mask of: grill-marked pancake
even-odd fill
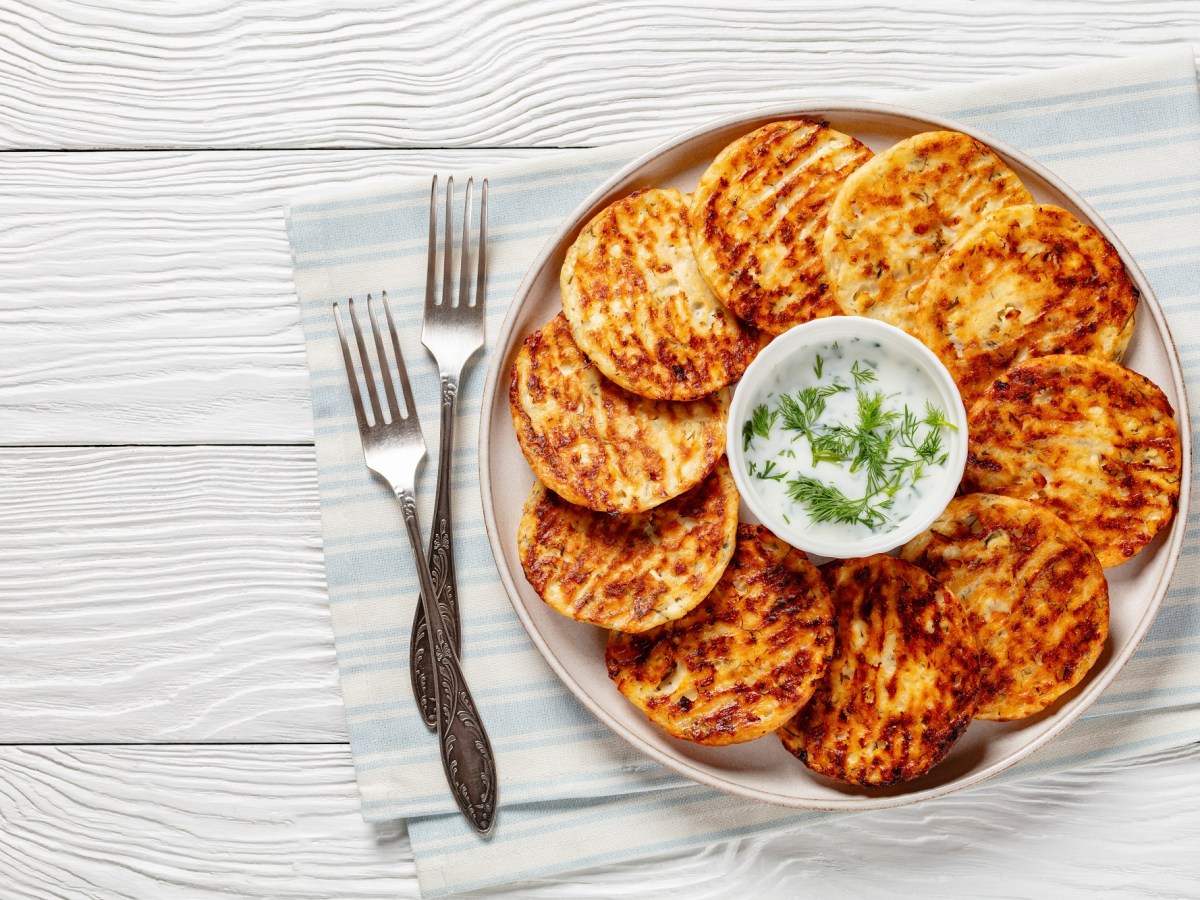
[[[885,786],[922,776],[944,757],[965,730],[975,710],[979,686],[979,650],[967,614],[952,593],[929,574],[907,562],[883,554],[826,564],[821,570],[833,597],[836,620],[835,652],[825,676],[810,701],[779,733],[784,746],[814,771],[837,780],[867,786]]]
[[[925,569],[954,593],[969,615],[981,648],[982,680],[976,718],[996,720],[1022,719],[1042,711],[1082,679],[1101,654],[1108,631],[1108,588],[1102,566],[1086,543],[1064,522],[1045,508],[1014,498],[978,493],[955,498],[929,529],[904,546],[900,557]]]
[[[801,551],[795,550],[758,525],[741,525],[733,558],[714,591],[684,618],[641,634],[610,633],[605,662],[620,691],[661,727],[675,737],[709,745],[724,745],[752,740],[777,729],[807,701],[825,669],[832,646],[832,609],[828,591],[818,572]]]
[[[964,481],[971,489],[1030,500],[1048,508],[1080,533],[1106,568],[1126,562],[1171,523],[1178,502],[1181,472],[1181,445],[1173,410],[1160,389],[1143,376],[1113,362],[1075,355],[1054,355],[1027,360],[1012,367],[994,381],[968,413],[969,445]]]
[[[1138,294],[1115,248],[1094,228],[1083,223],[1065,210],[1051,205],[1023,205],[999,209],[983,219],[946,250],[925,283],[917,301],[917,336],[940,357],[958,384],[968,408],[1002,371],[1023,359],[1057,353],[1088,355],[1119,361],[1133,332]]]
[[[1033,203],[1033,198],[1010,169],[986,145],[963,133],[938,131],[917,134],[880,153],[849,176],[834,201],[821,248],[837,301],[845,313],[875,317],[912,332],[914,326],[916,294],[944,249],[990,212],[1006,206]]]
[[[770,123],[728,145],[707,169],[693,195],[689,216],[692,247],[701,272],[716,293],[740,318],[773,335],[796,325],[819,317],[840,314],[840,308],[830,291],[821,253],[821,242],[832,201],[845,178],[873,155],[865,145],[823,123],[802,119]]]
[[[650,509],[700,483],[724,452],[728,392],[720,392],[692,402],[655,401],[633,394],[605,379],[574,344],[565,318],[561,314],[525,340],[512,366],[509,392],[510,408],[518,441],[534,473],[544,484],[564,499],[603,512],[632,513]]]
[[[738,380],[759,349],[760,335],[740,323],[713,293],[698,269],[687,235],[687,198],[674,189],[641,190],[606,207],[586,225],[567,253],[560,275],[562,304],[575,341],[604,375],[632,392],[655,399],[693,400],[715,392]]]
[[[527,499],[518,531],[519,556],[527,579],[549,607],[576,620],[619,631],[640,632],[685,615],[714,588],[732,556],[736,542],[739,495],[727,462],[723,458],[705,480],[694,488],[648,512],[622,516],[600,513],[566,502],[538,481]]]

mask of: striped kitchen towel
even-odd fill
[[[447,794],[434,740],[415,712],[407,675],[408,633],[417,589],[397,504],[364,467],[330,311],[334,300],[386,289],[393,302],[432,456],[436,453],[437,371],[419,344],[429,178],[383,180],[300,198],[289,209],[288,226],[309,359],[327,579],[342,691],[364,817],[369,821],[407,818],[423,892],[433,896],[820,821],[835,813],[791,811],[719,794],[672,775],[612,735],[574,700],[532,647],[500,586],[484,533],[478,486],[477,432],[486,355],[471,368],[463,388],[454,472],[456,533],[464,623],[463,661],[499,757],[501,810],[494,835],[485,842],[472,834]],[[1192,50],[1182,47],[1161,53],[941,92],[881,98],[966,121],[1031,154],[1074,186],[1113,226],[1146,273],[1167,313],[1194,397],[1200,378],[1200,103]],[[1138,653],[1084,718],[1026,761],[998,777],[1009,780],[1200,740],[1200,514],[1192,513],[1180,565],[1164,606]],[[641,145],[545,153],[525,162],[472,173],[490,178],[488,335],[494,338],[525,270],[548,236],[592,190],[645,148]],[[435,465],[424,469],[420,492],[424,521],[429,521]]]

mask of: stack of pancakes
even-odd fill
[[[979,140],[954,132],[920,133],[877,154],[823,122],[800,120],[770,123],[725,147],[689,196],[672,189],[645,188],[612,203],[585,225],[564,259],[561,277],[562,313],[526,339],[511,368],[510,404],[519,444],[538,479],[524,509],[517,541],[527,580],[547,604],[566,616],[609,630],[607,668],[622,693],[676,738],[714,745],[744,742],[776,731],[786,748],[816,772],[843,781],[874,787],[919,777],[945,756],[973,718],[1009,720],[1039,713],[1079,682],[1100,655],[1108,633],[1108,590],[1104,570],[1138,553],[1173,520],[1180,488],[1180,441],[1173,411],[1159,388],[1119,363],[1132,334],[1138,293],[1110,242],[1062,208],[1037,203],[1006,164]],[[893,555],[814,564],[761,526],[738,523],[739,496],[723,455],[729,390],[770,337],[811,319],[841,313],[879,318],[910,332],[932,349],[952,372],[969,411],[969,458],[962,490],[932,527]]]

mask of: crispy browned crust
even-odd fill
[[[700,483],[724,452],[727,395],[724,391],[693,402],[653,401],[631,393],[604,378],[574,344],[565,319],[561,314],[525,340],[511,369],[509,399],[517,439],[534,473],[545,485],[568,501],[602,512],[632,513],[648,510]]]
[[[836,620],[835,652],[825,676],[808,704],[779,733],[784,746],[814,771],[837,780],[867,786],[883,786],[917,778],[942,760],[965,730],[976,708],[979,685],[979,651],[966,613],[951,592],[922,569],[886,555],[829,563],[821,568],[833,598]]]
[[[1081,680],[1101,654],[1108,632],[1109,608],[1108,589],[1102,566],[1090,548],[1068,525],[1048,510],[1019,499],[976,493],[954,499],[930,528],[903,547],[900,557],[921,567],[949,588],[968,611],[981,648],[982,680],[976,719],[1009,720],[1027,717],[1043,710]]]
[[[1109,361],[1074,355],[1058,355],[1031,359],[1012,367],[994,381],[968,413],[969,445],[964,483],[969,489],[1021,498],[1045,506],[1074,528],[1107,568],[1129,560],[1172,521],[1178,502],[1182,464],[1180,438],[1171,406],[1162,391],[1142,375]]]
[[[1033,203],[1033,198],[1015,175],[990,148],[969,136],[955,132],[934,131],[917,134],[876,155],[847,178],[833,204],[821,248],[837,300],[845,313],[875,317],[910,331],[914,328],[916,290],[925,281],[943,250],[987,214],[1004,206]]]
[[[576,343],[607,377],[634,393],[655,399],[694,400],[710,394],[738,380],[759,349],[761,336],[740,322],[713,293],[699,271],[688,240],[686,216],[688,199],[675,189],[640,190],[604,208],[584,228],[568,251],[561,271],[560,284],[563,308]]]
[[[527,580],[550,607],[571,618],[613,630],[640,632],[683,616],[700,602],[717,584],[733,553],[736,540],[739,495],[727,463],[723,458],[704,481],[689,491],[645,513],[618,516],[596,512],[564,501],[538,481],[528,497],[518,531],[519,555]]]
[[[1047,205],[1021,205],[994,211],[947,249],[925,283],[917,302],[917,336],[938,354],[956,380],[968,409],[997,376],[1017,361],[1057,353],[1088,355],[1119,361],[1132,334],[1138,293],[1114,247],[1094,228],[1079,221],[1064,209]]]
[[[611,632],[606,654],[607,669],[622,693],[672,736],[708,745],[724,745],[752,740],[777,729],[807,701],[827,664],[832,644],[832,611],[828,591],[815,567],[804,556],[758,525],[741,525],[732,560],[714,591],[684,618],[639,635]]]
[[[847,176],[873,155],[869,149],[854,138],[830,128],[827,123],[802,119],[770,123],[726,146],[705,172],[692,198],[689,214],[691,243],[701,271],[717,295],[740,317],[767,333],[778,334],[810,319],[840,314],[841,310],[830,291],[820,248],[831,202]]]

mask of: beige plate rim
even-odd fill
[[[951,793],[981,782],[1016,764],[1057,736],[1093,704],[1137,649],[1160,608],[1181,551],[1190,498],[1192,451],[1186,388],[1175,344],[1160,304],[1135,260],[1105,221],[1063,180],[1027,155],[979,129],[954,120],[897,105],[872,102],[816,101],[767,107],[712,122],[665,141],[623,167],[596,190],[555,230],[534,260],[515,295],[497,339],[484,387],[480,423],[480,480],[485,527],[500,578],[515,611],[539,652],[573,695],[607,727],[639,751],[681,775],[724,792],[785,807],[809,809],[860,810],[890,808]],[[503,389],[506,409],[509,360],[520,342],[512,343],[520,314],[542,271],[562,253],[568,240],[605,205],[629,190],[640,172],[673,157],[686,157],[690,148],[734,127],[748,131],[773,120],[799,117],[836,119],[845,116],[870,116],[896,119],[897,126],[960,131],[983,141],[1011,165],[1032,172],[1077,207],[1087,220],[1113,243],[1140,292],[1139,315],[1149,313],[1167,350],[1176,398],[1176,417],[1181,426],[1182,482],[1177,514],[1165,542],[1155,553],[1168,555],[1150,600],[1125,643],[1094,677],[1090,677],[1080,695],[1050,728],[1017,749],[983,767],[935,786],[882,796],[860,794],[815,800],[757,788],[689,759],[651,745],[627,729],[581,686],[571,667],[545,639],[527,609],[513,573],[505,562],[504,536],[500,534],[492,499],[493,475],[490,467],[492,418],[497,404],[497,392]]]

